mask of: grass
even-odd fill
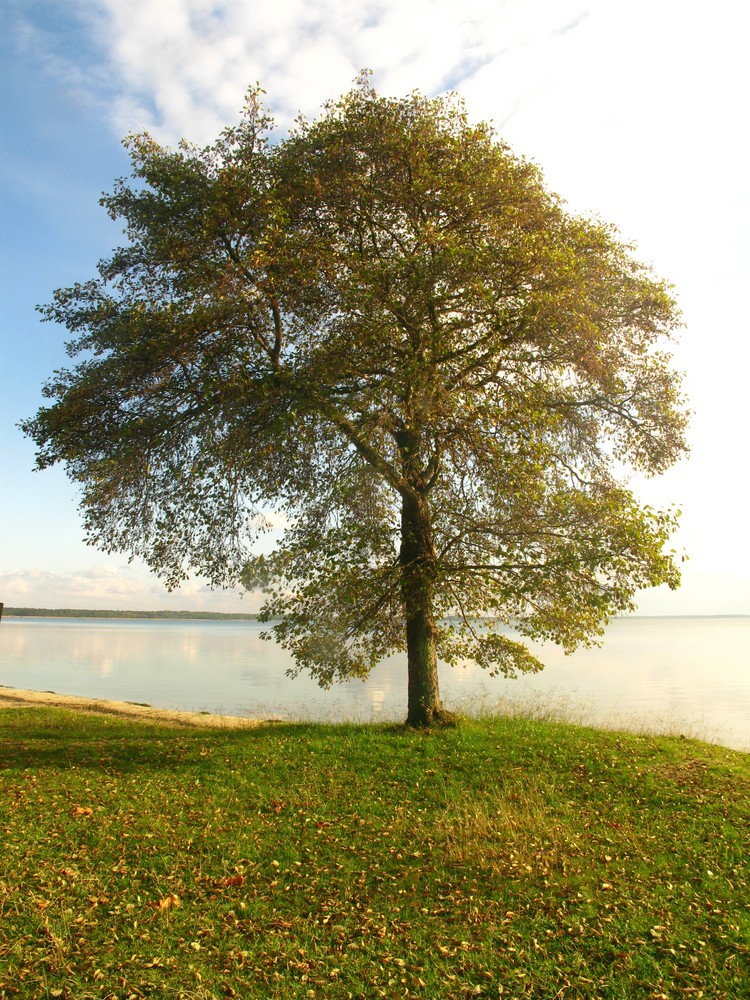
[[[745,998],[750,996],[750,756],[695,741],[601,731],[540,720],[494,718],[463,722],[458,728],[417,734],[392,727],[276,724],[243,731],[170,728],[63,710],[16,708],[0,711],[0,998],[397,998],[684,998]]]

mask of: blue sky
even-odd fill
[[[85,547],[73,489],[60,469],[33,474],[33,448],[15,425],[39,407],[43,381],[65,361],[62,331],[41,324],[33,306],[48,301],[54,289],[91,276],[97,261],[118,243],[119,235],[97,200],[128,167],[120,139],[146,127],[162,142],[209,141],[238,114],[246,86],[259,80],[282,130],[300,111],[313,116],[323,101],[346,91],[362,66],[373,68],[375,86],[383,93],[458,91],[465,97],[472,118],[492,120],[514,150],[539,162],[549,185],[576,211],[598,213],[638,244],[638,255],[676,286],[686,324],[675,352],[695,413],[691,430],[692,456],[657,481],[633,483],[648,503],[680,505],[684,516],[675,544],[690,554],[679,593],[644,592],[642,614],[750,613],[750,533],[747,529],[748,463],[745,453],[750,345],[746,292],[750,275],[750,147],[746,127],[750,77],[745,49],[750,20],[746,5],[724,0],[709,5],[688,0],[462,0],[278,0],[271,4],[245,0],[6,0],[0,13],[0,305],[0,600],[12,606],[254,610],[253,599],[226,592],[212,593],[198,580],[172,595],[141,566]]]

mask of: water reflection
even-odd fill
[[[266,717],[303,717],[313,719],[400,719],[406,712],[406,658],[397,655],[379,664],[365,683],[356,679],[324,692],[305,674],[293,679],[285,676],[293,661],[284,650],[259,638],[263,627],[253,622],[204,622],[4,618],[0,627],[0,684],[117,700],[147,702],[156,706]],[[507,710],[524,703],[541,712],[547,705],[594,724],[636,724],[658,729],[680,729],[742,749],[750,745],[750,618],[634,619],[612,622],[603,647],[565,657],[555,646],[535,647],[547,667],[542,673],[517,681],[491,678],[474,666],[441,670],[441,689],[447,706],[488,711],[500,701]]]

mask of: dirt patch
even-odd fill
[[[238,717],[162,709],[124,702],[86,698],[49,692],[36,692],[0,686],[0,708],[27,706],[50,706],[102,714],[106,714],[152,722],[191,727],[253,728],[265,722],[279,720],[261,720]]]

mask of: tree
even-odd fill
[[[612,227],[570,214],[544,186],[538,168],[513,154],[487,124],[471,125],[457,98],[380,98],[363,77],[350,93],[273,145],[257,91],[250,92],[242,121],[208,147],[163,148],[145,133],[126,139],[134,169],[101,203],[126,224],[127,244],[99,265],[98,278],[57,292],[42,314],[74,333],[68,351],[80,360],[46,384],[48,404],[22,426],[38,444],[37,467],[63,462],[81,489],[84,524],[91,544],[141,557],[173,587],[194,570],[218,585],[242,584],[268,593],[263,612],[278,639],[323,684],[368,673],[383,655],[407,650],[409,725],[429,725],[443,719],[436,658],[455,664],[465,657],[506,676],[542,667],[521,640],[550,638],[568,650],[597,639],[610,616],[630,610],[638,588],[679,582],[673,554],[663,551],[676,515],[641,507],[621,479],[627,469],[662,472],[684,451],[685,416],[678,382],[661,345],[679,323],[668,287],[635,261]],[[253,555],[253,546],[273,510],[287,525],[272,555]]]

